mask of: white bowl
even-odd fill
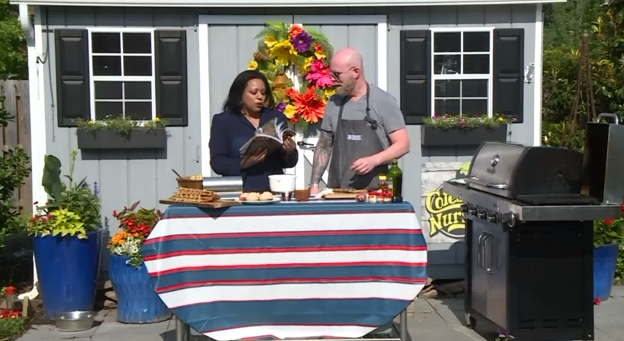
[[[277,175],[269,175],[270,191],[278,193],[285,193],[294,192],[296,185],[296,176],[287,174],[279,174]]]

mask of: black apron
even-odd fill
[[[335,188],[376,189],[378,185],[378,175],[387,172],[388,168],[387,164],[379,165],[370,172],[364,175],[360,175],[351,170],[351,164],[356,160],[363,157],[367,157],[384,151],[376,132],[378,123],[369,116],[370,108],[369,104],[370,94],[370,88],[367,84],[366,101],[366,111],[364,120],[342,120],[344,106],[350,98],[344,98],[340,106],[337,126],[334,134],[333,143],[333,147],[328,177],[328,188]]]

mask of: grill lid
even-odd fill
[[[583,198],[579,195],[581,186],[581,170],[583,155],[582,153],[561,148],[541,146],[537,147],[528,147],[513,143],[491,142],[483,142],[478,149],[473,157],[468,176],[465,180],[469,187],[511,199],[524,200],[536,203],[542,198],[552,203],[563,200],[562,203],[585,202],[593,199]]]

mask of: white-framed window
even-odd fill
[[[122,28],[109,28],[88,28],[89,48],[90,96],[91,116],[93,120],[101,119],[109,115],[118,116],[134,120],[151,120],[155,118],[156,109],[155,88],[154,29]]]
[[[431,60],[432,80],[432,115],[439,116],[443,114],[471,116],[480,115],[492,116],[493,70],[493,34],[494,28],[456,27],[452,28],[432,28],[432,56]]]

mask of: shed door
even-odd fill
[[[301,16],[294,15],[294,22],[321,32],[327,37],[335,50],[346,47],[351,47],[357,50],[362,54],[364,61],[364,69],[365,75],[369,83],[377,84],[378,58],[378,20],[372,17],[367,21],[365,16],[309,16],[305,15]],[[310,181],[314,151],[314,147],[300,147],[300,152],[299,163],[296,169],[296,174],[303,174],[303,177],[297,176],[298,187],[304,187],[308,185]],[[313,131],[305,136],[298,136],[301,140],[310,145],[316,145],[318,138],[318,131]],[[328,173],[326,170],[322,178],[321,187],[326,186]],[[385,89],[385,81],[381,86]],[[354,22],[358,24],[349,24]]]
[[[213,115],[220,113],[231,84],[237,74],[247,69],[247,65],[253,58],[253,54],[257,47],[256,35],[261,31],[267,21],[281,21],[285,23],[296,23],[316,29],[326,35],[335,50],[345,47],[353,47],[362,53],[364,60],[364,70],[369,83],[378,84],[378,63],[383,62],[385,71],[385,55],[381,59],[377,53],[379,49],[378,28],[378,22],[386,22],[385,16],[333,16],[329,15],[309,16],[286,15],[278,16],[259,16],[230,16],[231,22],[225,22],[223,17],[214,19],[219,23],[211,23],[211,19],[206,19],[208,30],[208,55],[199,57],[208,59],[208,90],[210,121]],[[310,180],[313,155],[313,147],[300,147],[299,162],[296,168],[286,172],[297,175],[297,188],[305,188]],[[316,130],[308,136],[297,135],[298,140],[315,146],[318,140]],[[202,154],[204,160],[209,162],[209,153],[207,143],[204,144]],[[324,173],[321,187],[327,182],[327,172]],[[209,126],[203,124],[202,134],[206,134]],[[380,87],[385,88],[385,79],[381,82]],[[204,170],[204,176],[211,175]]]

